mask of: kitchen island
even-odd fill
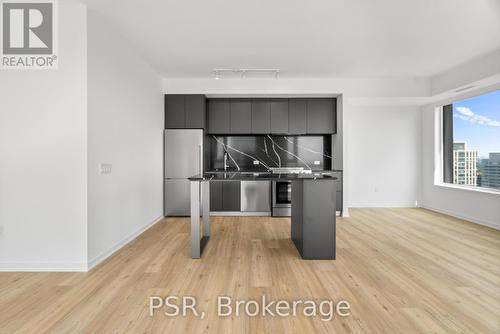
[[[210,238],[210,182],[216,182],[232,180],[247,181],[265,181],[288,180],[292,181],[292,197],[291,238],[303,259],[335,259],[336,253],[336,195],[335,182],[336,178],[327,173],[295,174],[287,174],[227,172],[228,173],[206,173],[195,175],[189,178],[190,182],[190,198],[192,258],[200,258],[202,253]]]

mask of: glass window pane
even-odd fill
[[[490,93],[459,101],[453,102],[453,183],[488,188],[500,189],[500,92],[499,90]]]

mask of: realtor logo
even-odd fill
[[[56,4],[55,0],[36,1],[6,0],[1,1],[2,35],[1,69],[38,69],[57,68],[56,41]]]

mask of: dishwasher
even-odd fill
[[[241,194],[241,211],[243,215],[262,216],[271,216],[271,181],[241,181],[241,186],[240,190]]]

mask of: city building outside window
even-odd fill
[[[489,93],[458,101],[442,107],[443,117],[443,182],[451,184],[500,190],[500,89]]]

